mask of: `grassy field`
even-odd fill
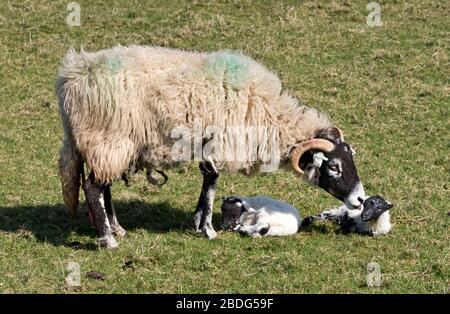
[[[450,30],[448,1],[382,1],[381,27],[369,27],[366,23],[368,1],[193,1],[186,2],[148,1],[78,1],[81,7],[81,27],[69,27],[66,23],[68,1],[23,1],[5,0],[0,3],[0,292],[7,293],[152,293],[156,292],[189,293],[225,292],[254,293],[449,293],[449,184]],[[195,163],[169,171],[169,182],[161,190],[147,184],[143,175],[135,176],[131,188],[118,181],[112,188],[120,223],[130,232],[116,252],[99,249],[95,246],[95,233],[88,221],[84,201],[78,218],[72,221],[67,215],[62,201],[56,163],[63,134],[53,87],[59,60],[71,46],[94,51],[118,44],[156,45],[193,50],[236,49],[250,55],[278,73],[286,87],[304,102],[326,113],[346,133],[346,139],[357,151],[357,165],[367,193],[383,195],[395,204],[391,214],[394,225],[392,234],[378,238],[342,234],[331,224],[318,224],[291,237],[251,239],[232,233],[220,233],[218,239],[210,241],[194,233],[191,215],[200,192],[201,176]],[[291,173],[279,172],[249,178],[234,174],[222,174],[219,180],[218,196],[234,194],[263,194],[289,202],[301,209],[302,215],[314,214],[339,203],[324,192],[301,183]],[[81,289],[69,289],[65,282],[68,262],[78,262],[81,268]],[[367,287],[367,265],[370,261],[381,265],[382,287]],[[102,271],[107,279],[100,281],[86,277],[89,271]],[[219,222],[220,204],[216,201],[214,221]],[[70,247],[72,242],[80,242],[78,248]],[[123,266],[131,260],[133,267]]]

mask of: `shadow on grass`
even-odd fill
[[[312,225],[304,226],[300,227],[298,232],[313,233],[326,234],[330,233],[329,227],[328,229],[327,226],[323,225],[311,224]]]
[[[70,218],[64,204],[50,205],[24,206],[0,207],[0,230],[16,233],[26,238],[30,237],[30,231],[38,241],[50,243],[56,246],[67,246],[75,249],[94,250],[98,248],[95,242],[96,233],[89,220],[85,203],[80,205],[77,217]],[[173,231],[182,233],[188,231],[195,233],[193,223],[193,213],[189,211],[171,207],[167,202],[157,203],[147,203],[139,200],[123,201],[118,200],[113,203],[117,212],[119,223],[128,231],[143,229],[153,233],[162,233]],[[329,229],[323,225],[311,225],[300,228],[299,232],[329,234]],[[91,241],[83,243],[70,239],[73,234],[91,237]],[[213,217],[213,225],[220,230],[220,215],[216,213]],[[198,234],[199,238],[203,236]]]
[[[81,205],[77,217],[71,219],[68,215],[64,204],[51,205],[0,207],[0,230],[22,234],[26,237],[31,232],[38,241],[51,243],[57,246],[67,246],[79,249],[86,249],[91,250],[96,249],[95,241],[89,244],[84,244],[77,242],[71,242],[70,235],[75,233],[79,235],[88,236],[94,239],[96,234],[94,229],[87,218],[87,211],[85,205]],[[172,231],[184,232],[187,229],[193,229],[193,224],[192,213],[187,211],[171,207],[167,202],[159,203],[147,203],[137,200],[128,201],[124,202],[119,200],[114,202],[118,217],[119,222],[126,230],[131,231],[138,229],[144,229],[151,232],[160,233]]]

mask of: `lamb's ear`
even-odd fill
[[[256,212],[256,210],[254,208],[250,207],[245,207],[247,211],[247,212],[252,213]]]
[[[388,202],[387,205],[387,210],[388,210],[394,207],[394,205],[393,204]]]
[[[327,127],[329,128],[322,129],[317,131],[314,136],[316,138],[321,138],[326,139],[334,143],[340,142],[344,142],[344,138],[343,133],[339,128],[335,127]]]
[[[237,202],[242,203],[242,200],[240,198],[233,196],[223,196],[222,199],[223,202],[228,201],[226,202],[230,202],[237,203]]]
[[[242,203],[243,207],[243,211],[244,210],[250,213],[257,211],[249,205],[246,201],[243,201]]]

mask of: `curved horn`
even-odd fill
[[[338,137],[342,140],[340,141],[344,141],[344,136],[342,130],[336,127],[335,128],[338,134]]]
[[[300,145],[293,151],[291,160],[293,169],[297,172],[302,175],[304,174],[303,170],[299,166],[299,161],[301,157],[306,151],[314,149],[314,150],[318,150],[326,152],[331,152],[334,148],[334,144],[328,140],[322,139],[312,139],[300,143]]]

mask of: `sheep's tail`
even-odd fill
[[[68,209],[68,212],[72,217],[76,215],[79,202],[79,198],[80,184],[85,181],[84,174],[84,163],[81,154],[77,151],[73,142],[67,135],[60,152],[59,167],[59,174],[62,187],[62,192],[64,201]]]

